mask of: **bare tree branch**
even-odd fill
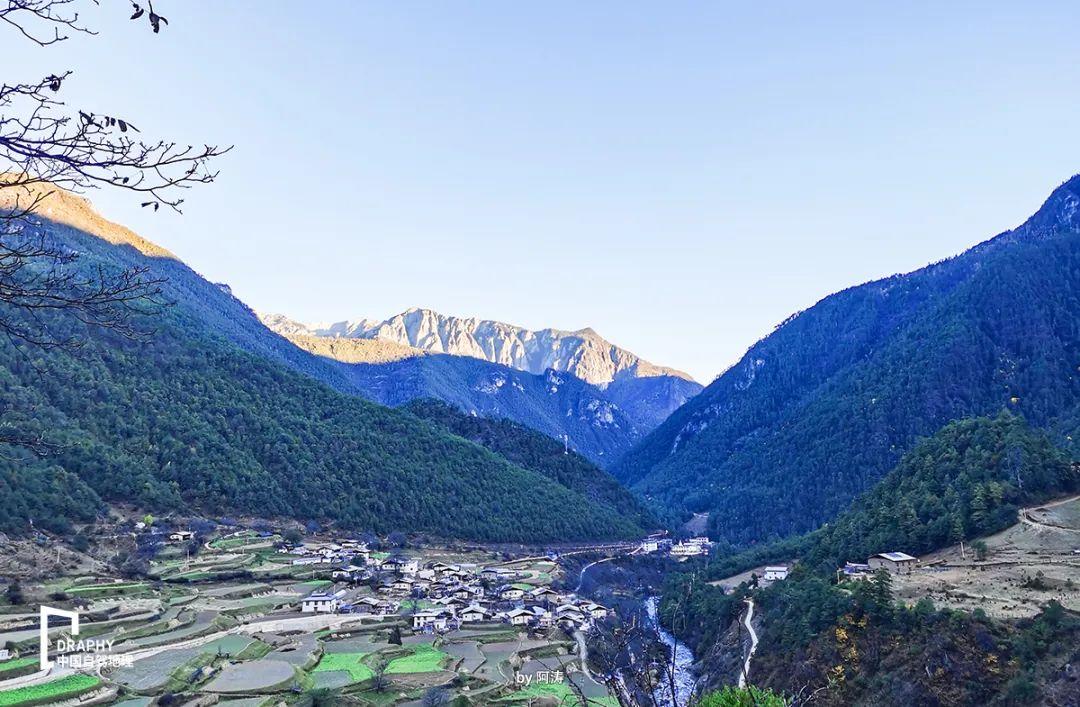
[[[163,279],[152,277],[145,266],[108,269],[79,262],[79,253],[52,236],[49,226],[35,214],[57,189],[79,192],[106,186],[133,193],[143,206],[158,211],[162,205],[179,212],[186,189],[213,181],[217,175],[209,163],[229,151],[229,147],[185,145],[174,141],[146,139],[129,119],[87,108],[73,110],[58,98],[71,70],[28,82],[0,82],[0,333],[17,346],[78,348],[80,335],[56,331],[53,313],[64,312],[86,325],[108,329],[132,339],[149,335],[137,325],[137,316],[165,303],[162,297]],[[77,34],[96,35],[83,21],[80,9],[97,7],[100,0],[0,0],[0,30],[8,29],[37,46],[47,47]],[[131,20],[146,23],[157,34],[169,21],[158,13],[150,1],[131,2]],[[43,449],[43,440],[24,438],[0,427],[0,444],[19,443],[34,451]]]

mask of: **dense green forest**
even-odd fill
[[[396,407],[418,399],[438,399],[482,416],[511,419],[550,436],[567,435],[573,448],[599,465],[616,459],[629,449],[644,433],[624,411],[607,399],[608,393],[567,373],[550,370],[538,375],[467,356],[433,354],[384,363],[339,364],[359,393],[370,400]]]
[[[1022,704],[1061,687],[1052,666],[1069,661],[1080,636],[1080,619],[1052,604],[1038,619],[1008,623],[955,611],[938,611],[926,600],[910,608],[893,602],[887,573],[845,588],[832,584],[833,570],[846,561],[863,561],[873,553],[898,549],[917,555],[966,539],[995,532],[1017,522],[1017,508],[1080,489],[1080,472],[1043,432],[1031,429],[1020,417],[1004,411],[996,417],[961,420],[948,424],[932,437],[919,441],[875,487],[854,501],[850,509],[818,531],[713,559],[704,572],[674,577],[665,589],[661,612],[664,621],[708,661],[739,617],[751,588],[744,585],[729,593],[707,583],[768,562],[799,560],[789,579],[754,593],[761,625],[761,643],[754,660],[755,682],[791,694],[828,687],[821,704]]]
[[[815,531],[742,550],[716,553],[705,570],[708,579],[724,578],[759,565],[797,558],[816,571],[828,574],[846,562],[863,562],[874,553],[899,550],[917,556],[961,541],[991,534],[1016,523],[1018,506],[1034,505],[1053,497],[1080,490],[1080,467],[1050,441],[1045,432],[1031,429],[1022,418],[1005,411],[993,418],[975,418],[951,422],[934,435],[919,441],[881,481],[832,521]]]
[[[912,273],[848,289],[789,319],[748,351],[743,360],[679,410],[613,469],[613,473],[659,507],[711,513],[711,535],[740,545],[809,531],[828,521],[881,478],[920,437],[929,435],[951,420],[1010,409],[1035,426],[1049,430],[1061,443],[1077,437],[1080,403],[1080,219],[1074,206],[1080,195],[1079,176],[1058,189],[1038,214],[1022,227],[976,247],[962,255]]]
[[[441,401],[428,399],[411,402],[402,408],[455,434],[484,447],[522,468],[536,472],[580,494],[598,505],[615,510],[641,527],[655,528],[659,523],[633,495],[607,473],[578,453],[566,450],[563,443],[510,420],[486,418],[467,414]]]
[[[173,302],[140,320],[151,336],[131,338],[85,324],[69,313],[36,313],[55,339],[81,340],[80,348],[42,348],[0,339],[0,385],[5,433],[47,440],[49,454],[38,458],[17,447],[0,448],[0,531],[27,532],[31,519],[38,528],[63,530],[73,521],[87,520],[102,510],[101,502],[122,502],[157,511],[245,514],[331,521],[350,528],[380,532],[400,530],[482,540],[529,541],[624,537],[640,534],[641,526],[618,507],[605,507],[539,473],[522,468],[485,449],[413,417],[337,391],[292,369],[319,366],[266,330],[226,289],[210,285],[170,257],[145,258],[128,245],[116,245],[44,222],[40,227],[46,236],[81,250],[78,267],[114,269],[134,262],[148,264],[151,274],[169,277],[164,296]],[[4,321],[17,321],[21,312],[3,311]],[[279,361],[292,356],[292,367]]]
[[[1054,447],[1044,433],[1030,429],[1023,420],[1005,411],[997,417],[964,420],[951,423],[930,438],[920,441],[873,489],[857,499],[849,510],[815,534],[810,551],[804,556],[808,563],[830,570],[846,561],[861,561],[874,553],[898,550],[917,556],[965,540],[992,534],[1016,523],[1018,506],[1033,505],[1058,495],[1080,490],[1080,468],[1070,462],[1065,453]]]

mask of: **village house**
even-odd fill
[[[408,595],[412,592],[414,585],[414,581],[406,577],[401,577],[391,581],[390,586],[390,592],[397,594]]]
[[[879,568],[883,568],[894,574],[903,574],[910,573],[915,567],[918,560],[914,557],[902,552],[887,552],[875,555],[868,559],[867,563],[871,571]]]
[[[534,615],[532,611],[522,608],[517,608],[505,613],[506,620],[512,625],[519,626],[528,624],[534,617]]]
[[[427,568],[434,572],[436,576],[441,576],[458,572],[461,567],[437,561],[435,562],[429,563]]]
[[[582,612],[592,618],[597,619],[605,618],[608,614],[608,609],[605,607],[594,602],[587,602],[579,606]]]
[[[638,553],[649,554],[659,552],[659,541],[654,539],[647,539],[641,543],[638,549]]]
[[[502,581],[504,582],[516,576],[516,573],[510,570],[503,568],[486,568],[480,572],[480,577],[489,581]]]
[[[562,605],[555,610],[555,620],[562,625],[572,628],[580,628],[585,622],[585,616],[581,610],[577,607],[572,605]]]
[[[444,611],[430,611],[421,611],[412,615],[412,626],[414,630],[420,630],[428,628],[439,631],[446,630],[450,617],[448,613]]]
[[[498,592],[499,598],[505,601],[517,601],[522,599],[524,595],[524,590],[517,586],[509,585],[500,588]]]
[[[534,616],[534,622],[538,628],[546,629],[553,626],[554,620],[552,613],[543,609],[540,607],[532,607],[531,610]]]
[[[301,609],[303,613],[336,613],[340,607],[341,603],[341,599],[344,595],[344,591],[328,592],[319,591],[311,594],[303,598]]]
[[[490,612],[483,608],[477,605],[471,605],[463,609],[459,614],[460,620],[464,623],[471,623],[487,621],[490,617]]]
[[[183,542],[190,541],[194,536],[194,532],[183,530],[175,531],[168,536],[171,541],[178,542]]]
[[[383,615],[391,614],[397,610],[397,604],[386,600],[373,597],[364,597],[354,602],[354,606],[361,608],[372,614]]]
[[[685,559],[705,554],[706,550],[702,545],[688,542],[673,545],[670,550],[670,556]]]
[[[529,592],[528,601],[540,603],[551,602],[555,602],[559,601],[559,594],[548,587],[539,587]]]
[[[787,578],[789,571],[787,566],[767,566],[764,571],[763,579],[768,582],[783,580]]]
[[[466,600],[475,596],[474,589],[467,586],[458,586],[451,592],[451,596],[458,599]],[[480,589],[481,595],[482,593],[482,589]]]
[[[383,565],[383,569],[390,571],[394,571],[408,575],[415,575],[419,570],[419,562],[415,559],[409,558],[402,555],[395,555],[388,558]]]
[[[332,579],[344,581],[359,581],[366,577],[366,571],[350,566],[344,566],[335,569],[331,574]]]

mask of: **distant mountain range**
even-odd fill
[[[5,438],[43,439],[54,444],[48,456],[36,457],[23,447],[0,444],[0,532],[25,532],[32,519],[37,528],[64,531],[71,522],[90,521],[111,501],[158,512],[274,516],[329,522],[357,530],[421,532],[444,537],[526,542],[638,536],[646,514],[626,515],[636,502],[589,463],[556,467],[538,457],[519,457],[521,463],[411,414],[372,403],[358,396],[354,372],[346,364],[313,355],[267,329],[225,286],[206,281],[169,252],[94,213],[85,200],[57,190],[22,233],[5,233],[6,242],[45,243],[80,255],[65,271],[90,276],[131,267],[145,268],[146,277],[163,280],[163,298],[171,303],[138,321],[152,335],[136,339],[86,323],[69,310],[23,312],[0,304],[2,320],[46,327],[54,337],[81,341],[78,351],[20,345],[9,337],[0,338],[0,420]]]
[[[1080,419],[1080,175],[1061,185],[1026,223],[954,257],[919,270],[846,289],[793,316],[749,350],[739,362],[673,414],[615,466],[613,473],[659,507],[684,513],[709,512],[711,533],[741,544],[811,530],[830,520],[885,474],[920,437],[933,434],[952,420],[1009,410],[1051,433],[1058,444],[1076,449]]]
[[[513,420],[550,436],[568,441],[571,447],[597,463],[609,465],[703,387],[681,372],[653,365],[603,339],[590,329],[573,332],[548,329],[537,332],[498,322],[448,316],[422,309],[412,309],[383,321],[360,320],[326,325],[307,325],[277,314],[260,314],[263,323],[307,351],[345,364],[341,369],[355,387],[372,400],[394,406],[425,398],[439,399],[471,414]]]
[[[535,331],[496,321],[452,316],[421,308],[412,308],[382,321],[363,319],[326,324],[306,325],[275,314],[263,315],[263,322],[280,334],[387,341],[424,352],[472,357],[539,375],[551,370],[569,373],[590,384],[601,386],[626,378],[674,377],[693,382],[690,376],[678,370],[654,365],[604,339],[591,328],[574,331],[565,331],[551,328]]]

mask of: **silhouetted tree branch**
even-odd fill
[[[89,109],[71,109],[59,98],[70,70],[32,81],[0,83],[0,333],[16,344],[47,348],[78,346],[77,336],[50,330],[48,313],[63,310],[87,325],[107,328],[129,337],[142,335],[133,318],[149,305],[161,304],[162,280],[150,277],[145,267],[137,266],[121,270],[78,264],[79,253],[52,238],[42,221],[34,215],[58,188],[78,192],[105,186],[134,193],[144,208],[181,210],[183,190],[213,181],[217,174],[209,164],[230,149],[210,145],[192,146],[166,140],[147,139],[128,119]],[[99,5],[98,0],[5,0],[0,6],[0,30],[6,28],[39,47],[47,47],[76,34],[97,34],[84,23],[79,10]],[[155,34],[169,23],[149,2],[132,2],[132,21],[146,22]],[[0,430],[0,443],[11,441]],[[34,440],[24,440],[32,450]]]

